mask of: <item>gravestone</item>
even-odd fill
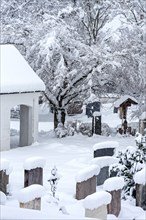
[[[102,167],[98,175],[97,176],[97,186],[102,185],[103,184],[105,180],[109,178],[109,166],[104,166],[106,167]]]
[[[24,187],[30,186],[30,185],[34,184],[38,184],[43,185],[43,169],[41,168],[36,168],[34,169],[28,170],[24,170]]]
[[[100,102],[91,102],[93,103],[88,103],[86,107],[86,114],[88,117],[92,117],[94,112],[96,112],[94,111],[100,112]]]
[[[136,184],[136,206],[138,206],[145,210],[146,210],[146,183],[145,185],[141,184]]]
[[[118,217],[121,210],[121,193],[122,189],[124,186],[124,178],[122,177],[112,177],[110,178],[109,178],[105,181],[103,185],[103,189],[107,191],[107,192],[111,194],[111,198],[112,198],[110,203],[107,206],[108,214],[112,214],[116,216],[117,217]]]
[[[9,179],[9,175],[7,175],[5,170],[1,170],[0,173],[0,191],[1,191],[7,195],[8,193],[8,189]]]
[[[76,183],[76,199],[79,200],[83,199],[87,196],[94,193],[95,191],[96,193],[96,174],[97,176],[100,170],[100,167],[96,165],[90,165],[86,167],[85,168],[80,170],[75,177]]]
[[[81,182],[77,182],[76,185],[76,199],[79,200],[84,199],[86,196],[91,195],[91,194],[96,192],[96,176],[94,176],[90,178],[85,181]]]
[[[113,156],[114,154],[115,148],[100,148],[102,149],[98,149],[94,150],[94,158],[98,157],[107,156]]]

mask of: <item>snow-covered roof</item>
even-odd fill
[[[144,111],[140,117],[141,121],[142,120],[146,119],[146,111]]]
[[[138,104],[138,102],[134,97],[127,95],[123,95],[125,96],[120,96],[122,97],[115,102],[115,106],[116,108],[120,107],[120,105],[129,100],[133,103],[131,104]]]
[[[33,70],[29,65],[27,62],[16,48],[15,46],[11,45],[0,45],[0,94],[13,93],[34,92],[39,91],[43,91],[45,90],[45,86],[43,82],[39,77]]]

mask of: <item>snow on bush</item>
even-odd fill
[[[108,141],[104,142],[98,143],[93,146],[93,150],[96,151],[98,149],[111,148],[118,148],[119,147],[119,143],[116,141]]]
[[[40,198],[45,195],[45,188],[41,185],[37,184],[33,184],[29,186],[20,190],[18,194],[17,193],[17,198],[19,202],[24,203],[31,201],[37,198]]]
[[[89,209],[92,210],[97,208],[103,205],[106,205],[110,203],[112,198],[110,193],[104,191],[100,191],[95,193],[94,193],[86,197],[83,202],[83,205],[85,209]]]
[[[124,178],[122,177],[110,177],[112,178],[108,178],[107,181],[106,179],[103,185],[103,189],[107,191],[112,191],[122,189],[124,186]]]
[[[118,158],[111,156],[103,156],[105,157],[93,158],[90,163],[92,164],[96,164],[97,165],[101,168],[105,167],[106,166],[110,166],[111,165],[119,162],[119,158]]]
[[[81,182],[85,181],[90,178],[94,176],[94,175],[98,175],[100,171],[100,167],[96,165],[91,165],[79,171],[75,177],[76,182]]]
[[[92,123],[87,122],[83,123],[83,121],[79,126],[79,132],[83,134],[84,135],[86,135],[90,137],[92,136]]]
[[[45,166],[46,162],[46,160],[42,157],[31,157],[27,159],[26,159],[23,165],[23,166],[25,170],[29,170],[37,168],[43,168]]]
[[[6,196],[1,190],[0,192],[0,205],[5,205],[6,201]]]
[[[142,170],[137,172],[134,176],[134,179],[135,183],[140,184],[141,184],[145,185],[146,183],[146,165]]]
[[[144,152],[144,149],[141,144],[140,145],[135,147],[131,146],[128,146],[125,150],[121,151],[118,152],[117,157],[118,159],[119,157],[119,163],[110,166],[110,175],[114,172],[115,172],[117,176],[122,176],[124,179],[125,184],[123,188],[123,198],[126,199],[128,195],[129,196],[134,196],[135,186],[134,179],[134,175],[143,168],[144,168],[146,160],[146,156]]]
[[[0,164],[0,172],[1,170],[6,171],[6,175],[9,175],[12,171],[12,167],[7,159],[1,159]]]
[[[108,124],[104,123],[102,123],[102,127],[101,128],[103,137],[104,136],[109,136],[111,133],[111,129]]]

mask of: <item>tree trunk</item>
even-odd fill
[[[59,109],[55,108],[54,111],[54,130],[57,128],[59,123],[62,123],[64,127],[65,121],[65,119],[66,115],[65,110],[61,108],[62,109]]]

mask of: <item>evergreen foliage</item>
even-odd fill
[[[134,175],[143,168],[146,162],[146,143],[142,140],[145,140],[146,137],[139,134],[138,133],[138,137],[136,139],[136,147],[128,146],[125,150],[121,151],[118,152],[117,157],[118,159],[119,157],[119,164],[115,164],[110,167],[110,175],[117,174],[115,175],[120,176],[124,177],[125,184],[123,188],[123,198],[125,199],[130,196],[134,197],[135,195],[135,190]]]

